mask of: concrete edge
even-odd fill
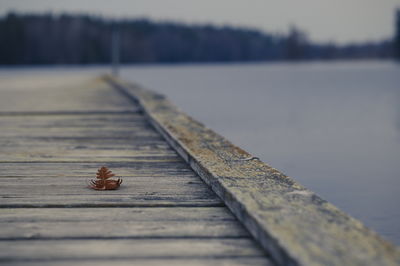
[[[104,76],[103,79],[128,98],[140,105],[150,122],[156,129],[203,180],[210,186],[277,264],[282,265],[400,265],[400,252],[399,248],[384,240],[357,220],[344,213],[334,206],[275,169],[262,162],[182,112],[162,95],[110,76]]]

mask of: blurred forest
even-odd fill
[[[400,9],[398,9],[396,13],[396,24],[395,28],[396,32],[395,31],[394,46],[394,54],[397,60],[400,60]]]
[[[189,62],[265,61],[290,60],[389,58],[396,56],[400,57],[400,12],[397,12],[397,35],[393,39],[376,42],[343,45],[339,46],[333,43],[318,44],[308,40],[306,33],[293,26],[287,34],[270,34],[247,28],[219,27],[208,25],[189,25],[167,22],[154,22],[144,19],[119,20],[115,21],[99,17],[82,15],[59,15],[43,14],[39,15],[10,13],[0,18],[0,64],[4,65],[25,64],[100,64],[110,62],[111,36],[113,29],[118,29],[120,38],[120,57],[122,63]]]

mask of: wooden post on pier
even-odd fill
[[[114,76],[118,76],[119,72],[119,62],[120,52],[119,35],[119,31],[117,27],[117,26],[114,25],[112,32],[111,49],[112,69],[112,73]]]
[[[398,9],[397,9],[395,17],[395,29],[394,46],[394,55],[397,60],[400,61],[400,8]]]

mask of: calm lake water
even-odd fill
[[[267,163],[283,172],[353,216],[357,218],[392,242],[400,245],[400,64],[389,62],[368,62],[305,63],[291,64],[279,63],[265,64],[195,65],[169,65],[129,66],[122,68],[121,77],[165,94],[184,111]],[[87,72],[93,74],[104,72],[107,68],[99,67],[83,68],[0,69],[0,76],[28,74]]]

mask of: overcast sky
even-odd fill
[[[158,20],[170,20],[191,23],[209,23],[220,25],[250,26],[269,32],[287,32],[289,25],[294,24],[308,32],[311,39],[318,41],[335,41],[340,43],[357,41],[376,40],[392,36],[394,31],[394,14],[396,7],[400,9],[400,0],[0,0],[0,14],[4,14],[11,10],[23,12],[74,12],[87,13],[112,17],[147,17]]]

